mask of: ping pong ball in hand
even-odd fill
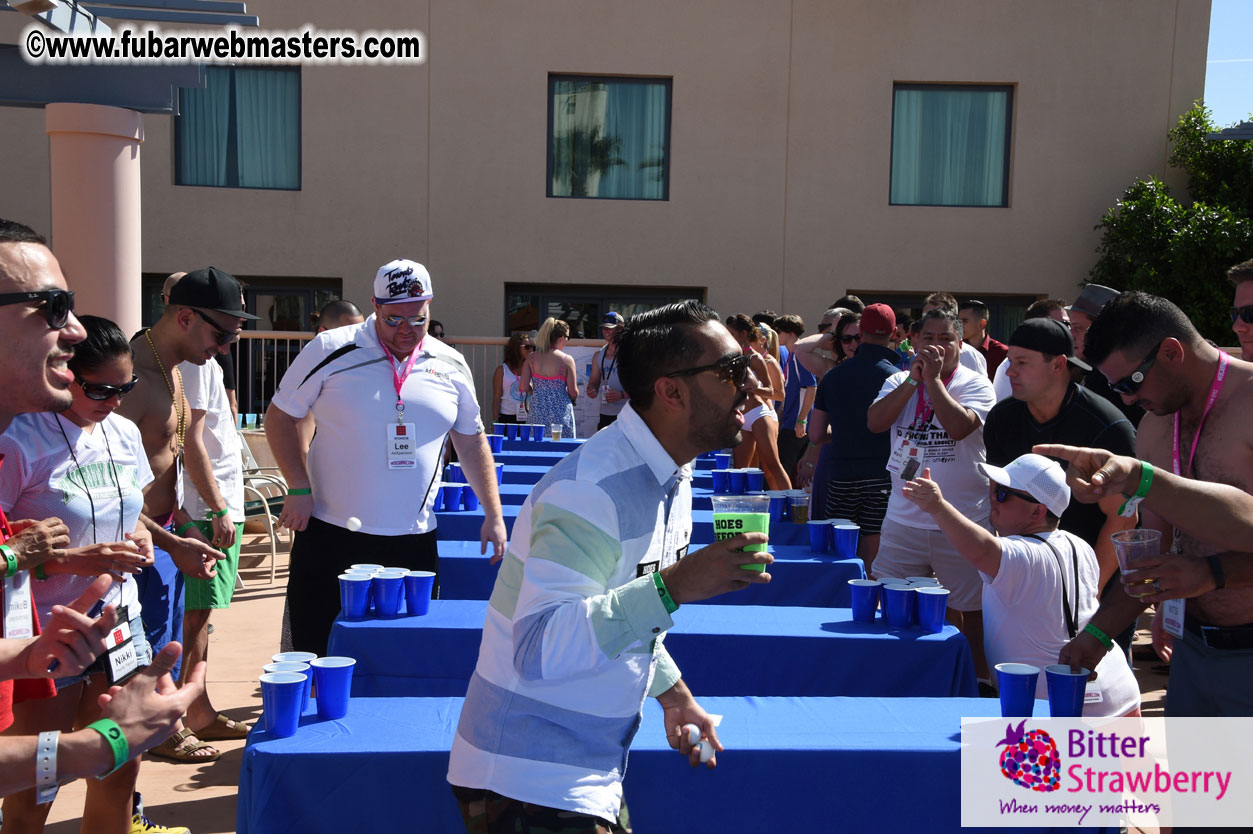
[[[700,741],[701,735],[700,728],[694,724],[689,723],[682,726],[681,730],[687,732],[689,743],[695,745]]]
[[[700,742],[699,747],[701,763],[706,763],[714,757],[715,751],[710,741],[706,740]]]
[[[362,523],[357,517],[349,517],[346,522],[346,526],[349,531],[354,532],[361,531]]]

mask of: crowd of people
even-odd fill
[[[718,732],[664,648],[679,606],[770,580],[771,554],[743,549],[767,538],[752,532],[691,550],[692,461],[704,452],[731,448],[736,467],[760,467],[769,489],[809,489],[811,518],[849,518],[861,528],[858,553],[873,578],[935,576],[948,591],[948,618],[968,637],[983,690],[994,691],[993,667],[1000,662],[1069,663],[1092,672],[1086,715],[1138,715],[1141,697],[1128,661],[1137,617],[1154,605],[1153,645],[1171,666],[1167,716],[1249,715],[1253,635],[1253,572],[1242,549],[1250,531],[1252,447],[1241,404],[1253,391],[1253,260],[1233,267],[1232,323],[1243,353],[1235,359],[1206,341],[1171,301],[1089,284],[1073,300],[1041,299],[999,342],[989,331],[989,306],[936,291],[916,316],[846,295],[824,311],[812,336],[798,314],[729,315],[686,301],[629,317],[609,312],[582,391],[567,346],[570,325],[554,318],[508,341],[491,383],[493,418],[560,426],[574,438],[574,406],[581,395],[598,400],[599,430],[538,483],[521,508],[509,543],[471,370],[432,317],[433,279],[422,264],[399,258],[376,271],[369,314],[342,300],[320,311],[317,334],[284,372],[264,418],[265,435],[288,488],[280,522],[294,531],[286,603],[291,648],[324,655],[338,604],[337,575],[357,561],[439,572],[434,500],[446,456],[453,454],[484,509],[479,552],[501,565],[447,773],[471,832],[524,821],[533,831],[620,831],[624,761],[646,696],[661,701],[670,743],[695,765],[717,765]],[[205,685],[211,612],[231,604],[242,536],[241,452],[232,399],[219,362],[249,321],[238,280],[213,267],[170,276],[162,317],[131,338],[105,318],[75,315],[73,294],[45,240],[20,223],[0,220],[0,313],[11,348],[0,361],[0,551],[5,559],[4,641],[0,641],[0,714],[4,831],[41,831],[57,782],[89,775],[84,831],[180,831],[150,822],[135,805],[142,751],[189,763],[215,760],[213,741],[246,737],[249,727],[218,712]],[[1163,553],[1120,571],[1111,536],[1138,527],[1162,532]]]

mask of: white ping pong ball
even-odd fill
[[[710,741],[706,740],[700,742],[699,746],[700,756],[700,760],[702,763],[706,763],[714,757],[715,751]]]
[[[346,522],[346,526],[349,531],[354,532],[361,531],[362,523],[357,517],[349,517]]]
[[[695,745],[700,741],[701,735],[700,729],[696,724],[689,723],[682,726],[681,730],[686,731],[688,736],[689,743]]]

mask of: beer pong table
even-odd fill
[[[839,559],[830,555],[812,553],[808,546],[800,547],[778,547],[772,551],[776,561],[770,568],[773,581],[764,585],[751,585],[746,589],[712,598],[701,604],[802,606],[815,607],[847,607],[850,603],[847,581],[865,577],[864,567],[860,559]],[[439,541],[440,599],[470,599],[485,600],[489,598],[496,578],[497,566],[491,565],[488,556],[480,555],[480,544],[477,539],[472,541]]]
[[[694,694],[703,695],[921,697],[976,696],[977,686],[969,643],[950,625],[937,635],[852,622],[848,608],[810,608],[769,606],[685,605],[675,613],[675,627],[666,635],[666,646]],[[433,600],[427,616],[352,622],[337,620],[332,629],[328,653],[356,658],[352,695],[366,697],[463,696],[476,662],[487,605],[483,600]]]
[[[998,716],[1000,703],[996,699],[699,697],[704,709],[724,716],[718,735],[725,748],[714,771],[692,768],[666,743],[658,702],[646,699],[642,725],[632,744],[624,791],[634,829],[641,832],[701,831],[725,834],[808,831],[874,832],[878,834],[958,831],[960,824],[960,718]],[[446,779],[449,755],[462,705],[461,698],[353,698],[344,720],[321,722],[308,714],[294,737],[270,740],[261,728],[254,729],[243,752],[237,806],[238,834],[338,834],[362,831],[418,831],[450,834],[465,831]]]

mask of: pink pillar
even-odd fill
[[[140,145],[143,140],[143,115],[124,108],[78,103],[53,103],[46,106],[46,129],[50,142],[52,246],[71,289],[76,292],[76,311],[113,319],[128,336],[141,326],[141,190]]]

